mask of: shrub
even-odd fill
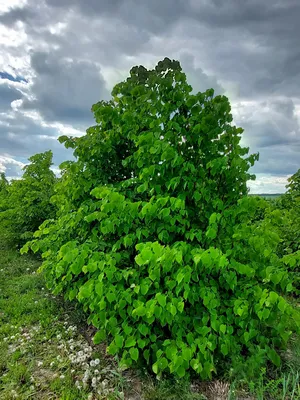
[[[1,173],[0,176],[0,212],[5,210],[7,207],[6,203],[7,201],[8,193],[8,189],[9,183],[7,179],[6,178],[4,173]]]
[[[284,257],[288,271],[291,275],[294,285],[297,289],[297,295],[300,291],[300,228],[299,230],[300,223],[300,170],[297,172],[288,179],[287,192],[274,202],[267,213],[266,218],[270,218],[271,215],[277,214],[278,218],[273,222],[273,230],[277,232],[281,239],[277,250],[277,254],[282,257]]]
[[[50,203],[50,199],[54,193],[54,185],[56,181],[55,175],[50,169],[52,162],[52,151],[47,152],[35,155],[29,158],[30,163],[24,167],[24,173],[22,178],[18,180],[12,180],[9,185],[2,177],[4,190],[0,192],[0,208],[0,216],[1,230],[5,231],[7,237],[19,243],[21,243],[33,237],[33,232],[37,230],[40,224],[44,221],[55,216],[55,207]]]
[[[263,205],[258,198],[247,197],[247,180],[255,178],[247,171],[259,156],[247,155],[248,149],[240,146],[242,129],[233,126],[228,98],[215,95],[212,89],[193,95],[179,63],[165,58],[152,70],[134,66],[127,81],[116,85],[108,102],[101,101],[92,107],[97,124],[88,129],[85,136],[78,138],[61,137],[60,141],[73,148],[77,161],[62,163],[62,178],[56,189],[54,200],[59,210],[57,220],[44,222],[35,235],[35,239],[26,245],[23,250],[41,251],[44,259],[42,268],[54,293],[62,292],[71,300],[76,298],[89,313],[89,322],[99,329],[94,339],[96,343],[107,339],[109,354],[120,354],[122,366],[145,360],[157,375],[167,371],[181,378],[192,369],[204,379],[226,365],[244,365],[249,375],[268,359],[278,366],[281,360],[276,350],[284,348],[292,332],[299,324],[298,314],[280,294],[294,289],[281,259],[276,254],[279,238],[268,222],[250,223]]]

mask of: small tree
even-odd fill
[[[298,315],[279,293],[293,289],[282,261],[275,253],[280,237],[271,231],[269,224],[250,224],[260,205],[259,199],[246,196],[248,180],[254,178],[248,171],[258,157],[254,155],[247,156],[248,150],[239,144],[243,129],[233,126],[228,98],[215,95],[212,89],[193,95],[178,61],[163,59],[152,71],[140,66],[132,69],[127,80],[114,87],[111,101],[97,103],[92,107],[97,125],[88,129],[86,135],[77,139],[65,137],[59,139],[68,147],[72,147],[78,160],[62,164],[63,175],[53,199],[59,210],[56,221],[46,221],[35,234],[36,238],[22,250],[42,251],[44,260],[43,267],[50,287],[57,293],[63,291],[69,299],[78,298],[90,315],[89,320],[98,330],[94,341],[108,340],[108,352],[121,355],[121,364],[128,366],[137,361],[146,360],[157,375],[166,371],[181,377],[192,369],[204,379],[225,365],[244,365],[249,376],[268,358],[278,366],[281,360],[275,350],[285,346],[292,329],[296,329]]]
[[[299,170],[288,179],[287,192],[281,196],[279,198],[274,204],[273,209],[279,213],[280,217],[277,224],[274,224],[274,229],[276,225],[281,241],[277,250],[278,254],[287,257],[293,257],[288,269],[292,276],[296,287],[298,288],[298,294],[300,289],[300,275],[299,271],[300,265],[300,228],[299,230],[300,222],[300,170]],[[298,255],[298,261],[294,260],[293,255]]]
[[[300,194],[300,168],[297,172],[288,179],[288,185],[286,186],[287,190],[287,195],[291,196],[296,200],[299,202]]]
[[[5,191],[6,193],[8,185],[9,184],[7,179],[6,178],[5,173],[1,173],[0,176],[0,193],[4,192]]]
[[[54,185],[56,181],[55,175],[50,168],[52,164],[52,151],[47,152],[35,155],[29,158],[30,163],[24,167],[24,173],[22,178],[18,180],[12,180],[10,184],[5,186],[6,194],[5,207],[0,216],[2,226],[14,241],[21,242],[32,237],[33,232],[37,230],[40,224],[45,220],[54,217],[55,213],[55,207],[50,203],[50,199],[54,193]]]

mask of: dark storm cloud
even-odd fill
[[[85,2],[81,0],[66,0],[62,1],[58,0],[45,0],[50,7],[65,8],[71,8],[79,10],[79,12],[91,18],[96,15],[99,17],[113,17],[128,24],[138,26],[141,30],[145,29],[152,33],[156,34],[165,31],[169,26],[174,24],[180,18],[189,13],[190,6],[186,0],[153,0],[149,1],[145,0],[140,1],[136,0],[92,0]]]
[[[33,18],[37,18],[38,17],[38,13],[34,8],[29,6],[24,6],[26,7],[18,7],[12,8],[8,11],[0,15],[0,23],[1,23],[7,26],[10,26],[14,24],[19,21],[26,23],[31,22]]]
[[[260,161],[253,170],[260,174],[274,174],[281,176],[294,173],[299,167],[300,53],[299,47],[300,27],[300,0],[229,0],[225,2],[218,0],[49,0],[37,4],[31,0],[22,8],[14,8],[0,16],[0,23],[11,29],[25,29],[27,46],[11,47],[5,42],[5,48],[16,58],[20,52],[26,58],[30,49],[30,67],[27,74],[20,74],[30,81],[28,96],[23,96],[22,110],[36,111],[48,122],[61,122],[84,128],[93,120],[89,109],[93,103],[109,96],[109,89],[118,81],[125,78],[132,65],[141,64],[151,67],[160,59],[166,56],[180,60],[194,89],[203,91],[212,86],[216,93],[226,93],[232,102],[235,121],[245,129],[244,140],[252,152],[260,151]],[[24,144],[6,131],[6,148],[27,148],[39,135],[37,131],[28,129],[28,140]],[[3,107],[11,107],[8,93]]]
[[[300,131],[299,120],[297,117],[294,103],[289,99],[279,99],[263,102],[254,106],[249,105],[242,108],[236,119],[237,124],[244,128],[243,142],[251,147],[251,152],[260,152],[260,160],[252,170],[256,173],[263,173],[281,175],[290,175],[296,172],[300,166]]]
[[[300,144],[300,131],[299,122],[296,116],[294,103],[288,99],[282,99],[280,100],[272,100],[260,103],[261,106],[253,108],[251,105],[244,109],[244,117],[241,123],[245,131],[245,135],[251,144],[257,148],[272,147],[271,146]]]
[[[149,39],[154,36],[165,35],[166,39],[170,33],[176,42],[176,24],[184,24],[183,34],[186,39],[186,52],[193,52],[196,57],[220,79],[236,81],[239,85],[239,94],[245,98],[266,94],[286,94],[290,96],[300,95],[300,87],[297,83],[300,78],[300,53],[298,44],[300,11],[300,2],[291,0],[240,1],[230,0],[226,2],[197,0],[154,0],[150,1],[126,0],[89,0],[46,0],[47,7],[40,6],[38,10],[33,4],[18,10],[12,10],[1,17],[4,22],[11,25],[18,20],[23,21],[32,34],[43,35],[51,42],[60,44],[62,48],[74,54],[80,45],[80,53],[82,57],[88,57],[92,60],[98,55],[103,63],[114,63],[125,54],[131,56],[140,51],[147,51]],[[57,18],[63,20],[68,13],[80,17],[81,30],[71,29],[61,36],[47,33],[44,28],[45,22],[51,17],[53,21]],[[190,48],[197,37],[202,52],[197,55],[197,48]],[[91,41],[85,40],[87,35]],[[86,23],[90,24],[90,31]],[[105,21],[110,22],[105,26]]]
[[[92,122],[92,114],[90,110],[91,106],[100,99],[108,97],[107,91],[105,87],[105,83],[101,75],[99,67],[87,61],[70,60],[66,58],[58,58],[55,53],[48,53],[38,52],[31,55],[31,66],[36,76],[33,81],[32,90],[35,96],[35,100],[24,99],[23,106],[24,109],[37,109],[46,120],[50,120],[64,122],[71,122],[76,125],[83,125]]]
[[[54,154],[53,161],[55,165],[59,165],[63,161],[72,157],[72,152],[59,143],[57,139],[58,131],[56,128],[42,126],[38,121],[35,121],[17,112],[15,115],[1,115],[0,132],[1,153],[7,156],[2,159],[0,153],[0,166],[4,164],[7,169],[6,173],[8,177],[13,176],[17,176],[16,169],[20,172],[18,164],[12,163],[9,158],[12,157],[20,161],[25,162],[31,155],[49,150],[52,150]],[[8,164],[14,164],[14,169],[8,169]],[[7,157],[7,163],[4,161]]]
[[[214,88],[215,94],[216,95],[224,94],[224,89],[220,83],[217,80],[215,76],[209,76],[203,72],[203,70],[199,67],[195,66],[195,57],[188,53],[183,53],[180,58],[180,61],[184,71],[188,71],[188,79],[189,83],[193,88],[194,92],[199,92],[199,91],[203,92],[210,88]]]

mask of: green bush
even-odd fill
[[[281,210],[286,217],[282,225],[281,229],[283,238],[282,245],[282,250],[285,254],[289,254],[300,250],[300,228],[299,230],[300,222],[300,168],[297,172],[288,179],[287,191],[280,199],[277,203],[277,207]]]
[[[290,273],[298,294],[300,293],[300,214],[300,170],[299,170],[288,179],[287,192],[272,204],[266,216],[267,219],[272,215],[277,214],[278,216],[277,220],[273,224],[273,230],[277,232],[281,239],[277,249],[277,254],[281,257],[283,257],[286,262],[288,272]]]
[[[5,210],[6,210],[7,206],[8,191],[9,183],[7,179],[6,178],[4,173],[1,173],[0,176],[0,213]]]
[[[278,366],[280,362],[278,351],[285,347],[291,333],[299,328],[299,315],[281,295],[294,289],[282,259],[275,254],[280,238],[272,230],[271,221],[252,222],[264,206],[264,201],[247,195],[247,180],[255,178],[247,171],[259,156],[247,155],[248,149],[240,146],[242,129],[233,126],[228,98],[215,95],[212,89],[193,95],[179,63],[165,58],[152,71],[140,66],[132,69],[127,80],[114,87],[111,101],[97,103],[92,107],[97,124],[88,129],[85,136],[78,138],[61,137],[67,147],[73,147],[77,161],[62,163],[62,178],[56,187],[54,201],[59,210],[56,220],[44,222],[35,235],[35,239],[25,245],[22,251],[41,251],[44,259],[42,268],[54,293],[62,292],[71,300],[77,298],[89,315],[89,321],[98,329],[94,342],[107,341],[109,353],[120,355],[122,365],[127,366],[146,360],[156,374],[168,372],[181,377],[193,370],[205,380],[224,366],[245,366],[249,376],[269,359]]]
[[[0,224],[2,233],[9,239],[18,243],[22,243],[31,238],[33,234],[44,221],[55,216],[55,206],[51,204],[50,199],[54,193],[54,185],[56,181],[55,174],[50,169],[52,162],[52,151],[47,152],[35,155],[29,158],[30,163],[24,167],[24,173],[22,178],[18,180],[12,180],[9,185],[4,176],[1,177],[0,186]]]

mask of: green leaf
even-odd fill
[[[191,349],[189,348],[185,348],[183,349],[182,350],[182,356],[184,360],[189,361],[191,359],[192,355]]]
[[[121,335],[116,335],[114,339],[114,340],[116,344],[119,349],[123,347],[124,339]]]
[[[138,327],[139,332],[144,336],[148,335],[149,331],[149,328],[144,324],[139,324]]]
[[[163,357],[159,359],[157,363],[158,363],[159,370],[161,371],[165,370],[168,366],[168,362],[166,358],[164,357]]]
[[[225,324],[221,324],[219,330],[220,328],[220,333],[221,331],[224,335],[226,332],[226,325]]]
[[[147,341],[143,339],[139,339],[137,340],[138,346],[138,347],[143,349],[146,345],[147,343]]]
[[[160,293],[157,293],[156,296],[156,298],[158,302],[161,307],[165,307],[166,305],[166,296]]]
[[[172,345],[167,346],[165,350],[166,352],[167,357],[171,360],[173,360],[177,354],[178,350],[176,346],[172,344]]]
[[[278,303],[278,309],[282,312],[284,312],[287,307],[288,304],[287,303],[285,299],[281,297],[280,296]]]
[[[209,228],[206,233],[206,236],[211,239],[215,239],[217,235],[217,230],[213,228]]]
[[[170,214],[170,208],[165,208],[161,210],[160,214],[165,218],[169,216]]]
[[[224,356],[226,356],[229,352],[228,348],[226,344],[222,344],[221,347],[221,351]]]
[[[190,362],[190,366],[198,373],[200,373],[202,370],[203,369],[201,364],[198,359],[192,359]]]
[[[152,365],[152,369],[155,374],[158,374],[159,370],[158,362],[157,362]]]
[[[125,348],[132,347],[136,345],[136,340],[134,336],[130,336],[130,337],[126,339],[125,344],[124,348],[125,346]]]
[[[116,296],[115,293],[111,292],[110,292],[106,294],[106,297],[109,303],[111,303],[116,300]]]
[[[289,283],[286,287],[286,291],[289,292],[293,291],[294,289],[293,285],[291,284],[293,283]]]
[[[179,377],[179,378],[183,378],[185,376],[186,372],[185,367],[184,369],[184,365],[183,367],[182,365],[178,367],[176,371],[176,372]]]
[[[95,335],[93,338],[93,340],[94,344],[98,344],[105,340],[106,338],[106,334],[104,330],[99,330]]]
[[[273,362],[273,364],[277,366],[278,367],[280,366],[281,362],[281,360],[279,356],[274,349],[270,349],[267,354],[268,354],[269,359]]]
[[[199,201],[201,198],[201,194],[197,191],[196,190],[193,194],[194,199],[197,201]]]
[[[132,360],[137,361],[139,356],[139,350],[136,348],[132,348],[134,347],[130,348],[129,353],[131,357]]]

